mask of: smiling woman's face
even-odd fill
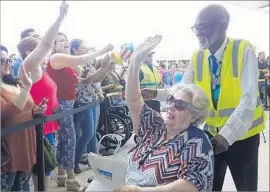
[[[68,54],[69,52],[69,43],[67,39],[64,35],[58,35],[56,38],[55,42],[54,49],[57,53],[64,53]]]
[[[176,134],[181,132],[185,130],[184,129],[188,127],[193,120],[193,115],[191,110],[188,106],[184,107],[187,103],[190,107],[191,103],[191,99],[190,95],[186,94],[185,92],[179,91],[177,93],[173,95],[175,102],[170,103],[169,101],[168,104],[168,109],[165,116],[164,120],[167,127],[168,132],[173,133],[171,134]],[[183,107],[182,109],[177,106],[180,106],[179,103],[181,104],[181,102]],[[175,103],[178,102],[178,104]]]
[[[8,53],[2,50],[1,53],[1,77],[3,77],[3,76],[11,74],[12,70],[11,60],[8,57]]]

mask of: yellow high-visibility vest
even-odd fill
[[[243,61],[244,53],[246,46],[251,44],[247,41],[243,40],[235,40],[229,39],[226,50],[225,51],[223,57],[220,80],[220,85],[221,85],[219,98],[217,106],[217,109],[215,109],[211,101],[210,112],[209,116],[206,120],[206,125],[209,132],[214,136],[217,134],[220,129],[224,126],[231,115],[239,104],[242,92],[241,87],[241,77],[243,65]],[[212,101],[211,84],[211,73],[208,60],[209,54],[209,50],[204,51],[198,51],[193,54],[192,61],[194,68],[194,82],[202,88],[206,93]],[[258,95],[257,102],[257,107],[254,114],[253,123],[249,130],[245,136],[238,140],[242,140],[253,136],[259,133],[264,130],[266,117],[260,99],[258,90],[257,95]]]
[[[140,68],[144,75],[144,77],[141,81],[140,84],[142,88],[158,88],[158,87],[160,84],[161,80],[161,76],[159,72],[156,68],[156,67],[153,66],[153,71],[146,65],[142,65]]]

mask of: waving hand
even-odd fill
[[[147,56],[151,51],[152,50],[161,42],[162,38],[162,36],[161,35],[157,35],[153,37],[149,37],[141,44],[134,50],[131,60],[131,65],[139,67],[143,61],[144,61]]]

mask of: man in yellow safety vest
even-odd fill
[[[211,100],[210,112],[205,124],[204,129],[211,139],[214,148],[215,156],[215,171],[214,176],[213,191],[221,191],[223,186],[226,170],[228,165],[236,187],[238,191],[257,191],[258,169],[258,152],[260,141],[260,133],[264,130],[266,117],[260,100],[257,81],[258,75],[257,59],[253,47],[248,41],[228,38],[226,34],[230,19],[230,16],[226,8],[220,5],[209,5],[200,11],[195,24],[192,28],[198,38],[201,49],[195,52],[189,65],[183,77],[182,82],[187,83],[194,83],[200,86],[208,95]],[[156,92],[149,90],[144,90],[144,97],[151,98],[156,97],[157,100],[166,100],[168,90],[159,90]]]
[[[153,65],[153,56],[154,52],[151,52],[146,58],[140,69],[139,77],[140,79],[140,84],[141,88],[147,88],[151,89],[156,90],[158,89],[161,83],[161,77],[160,73],[157,68]],[[151,108],[159,112],[160,112],[160,102],[156,100],[148,100],[144,102]]]

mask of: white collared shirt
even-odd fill
[[[243,67],[241,77],[241,85],[242,93],[239,104],[226,123],[219,132],[218,134],[222,135],[228,142],[231,145],[236,141],[245,136],[252,124],[257,102],[257,95],[258,85],[257,81],[258,77],[258,73],[257,60],[256,55],[252,47],[249,44],[245,49],[244,54]],[[182,79],[180,83],[194,83],[194,71],[192,62],[190,62]],[[222,54],[226,46],[226,38],[221,47],[216,51],[215,56],[219,62],[222,58]],[[160,100],[162,101],[166,100],[168,91],[166,90],[159,90],[157,95],[156,100]]]
[[[222,59],[223,54],[226,47],[227,46],[228,38],[226,37],[223,43],[219,49],[218,49],[214,55],[216,58],[218,62],[219,63]],[[210,56],[210,51],[209,54]]]

